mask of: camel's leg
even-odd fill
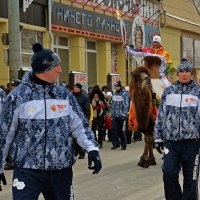
[[[146,141],[146,135],[145,137],[145,145],[143,154],[140,158],[140,162],[139,160],[138,166],[145,168],[148,168],[149,166],[149,155],[148,157],[149,149],[149,145]]]
[[[156,160],[153,153],[153,149],[154,141],[153,136],[148,136],[152,138],[149,139],[150,144],[149,145],[149,165],[154,166],[152,165],[157,165]]]

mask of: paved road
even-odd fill
[[[74,167],[74,180],[75,200],[146,200],[144,199],[153,200],[164,200],[163,190],[162,175],[160,167],[161,165],[161,156],[155,152],[156,157],[158,165],[147,169],[138,168],[137,163],[142,153],[143,147],[143,142],[129,144],[127,151],[115,150],[110,150],[111,144],[105,141],[104,147],[101,151],[101,155],[103,164],[103,168],[100,174],[96,175],[92,175],[91,172],[87,168],[87,159],[82,160],[78,160]],[[11,177],[12,171],[6,171],[6,175],[8,180],[8,185],[3,188],[3,192],[0,192],[0,200],[11,200]],[[43,200],[43,196],[39,198]]]

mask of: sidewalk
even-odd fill
[[[157,160],[158,165],[145,169],[138,167],[137,163],[143,151],[144,143],[142,142],[132,143],[125,152],[119,149],[115,150],[110,150],[111,143],[105,142],[103,147],[101,150],[101,155],[103,166],[102,171],[97,175],[92,175],[91,171],[87,170],[87,157],[83,160],[78,160],[74,167],[74,184],[75,200],[147,200],[164,200],[163,189],[162,177],[161,168],[161,156],[156,151],[155,153]],[[3,192],[0,192],[0,200],[11,200],[11,181],[12,171],[5,171],[8,183],[7,187],[3,187]],[[43,200],[43,196],[39,199]]]

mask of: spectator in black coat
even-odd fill
[[[87,95],[85,95],[82,91],[82,85],[80,83],[76,83],[74,86],[73,93],[83,112],[85,116],[88,120],[89,122],[90,116],[90,101]],[[79,159],[84,159],[85,157],[85,151],[77,144],[76,143],[75,150],[78,155],[79,153]]]

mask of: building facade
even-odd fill
[[[156,34],[160,32],[159,22],[159,18],[161,11],[160,2],[155,0],[135,0],[131,1],[125,0],[57,0],[43,0],[25,1],[30,3],[24,11],[24,7],[23,0],[21,0],[20,7],[21,51],[21,68],[25,71],[30,70],[30,65],[32,53],[31,47],[34,42],[38,42],[42,43],[44,47],[51,48],[60,55],[62,63],[61,64],[63,72],[60,78],[60,82],[64,81],[69,82],[74,73],[74,82],[80,82],[87,87],[92,86],[97,84],[101,86],[108,84],[112,87],[117,80],[121,80],[124,85],[128,85],[130,71],[136,66],[136,62],[132,57],[127,58],[122,47],[123,43],[121,32],[121,28],[125,30],[126,43],[132,44],[136,47],[140,48],[142,47],[151,46],[152,37]],[[7,0],[0,0],[0,4],[4,6],[0,8],[0,35],[3,41],[0,45],[0,61],[1,67],[0,80],[0,84],[5,84],[9,81],[8,77],[9,72],[8,53],[9,46],[6,42],[6,33],[8,33],[7,4]],[[123,20],[118,19],[120,15]]]
[[[20,24],[19,22],[20,30],[20,42],[21,40],[20,55],[21,65],[18,69],[23,68],[23,70],[30,70],[30,64],[32,53],[32,43],[39,42],[48,47],[49,43],[47,28],[47,16],[46,12],[48,4],[48,0],[36,0],[32,2],[31,6],[28,7],[27,12],[23,11],[24,7],[23,5],[23,1],[20,0],[20,4],[19,8],[20,14]],[[9,81],[9,54],[8,21],[8,0],[0,0],[0,35],[1,39],[0,44],[0,85],[6,85]]]

